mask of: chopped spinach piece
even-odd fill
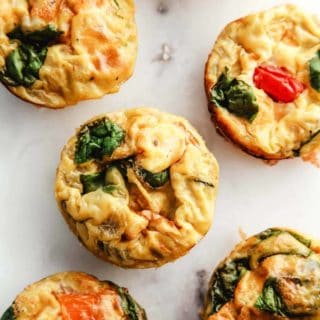
[[[80,132],[77,143],[76,147],[75,158],[75,162],[79,164],[86,162],[93,159],[101,160],[105,156],[111,156],[124,140],[125,136],[125,131],[119,126],[113,122],[107,119],[99,120],[92,124],[84,127]]]
[[[57,30],[55,26],[54,26],[50,24],[44,28],[43,29],[30,32],[24,32],[21,28],[21,26],[19,26],[12,31],[7,34],[8,38],[12,40],[18,40],[22,42],[20,43],[28,44],[36,46],[47,46],[51,43],[57,40],[58,38],[63,32]]]
[[[212,313],[216,313],[222,308],[224,304],[233,299],[236,286],[241,278],[247,270],[249,270],[249,258],[242,258],[228,262],[218,269],[215,273],[213,279],[210,293],[211,297],[212,309]]]
[[[311,134],[309,138],[301,144],[299,148],[295,150],[293,150],[294,156],[298,157],[300,156],[300,152],[302,148],[308,144],[320,134],[320,129],[315,132],[316,133]]]
[[[220,76],[216,84],[211,91],[211,100],[216,106],[220,107],[225,108],[230,112],[236,115],[236,116],[244,118],[251,122],[253,121],[257,114],[259,110],[253,90],[248,84],[241,80],[239,80],[230,76],[227,67],[224,72]]]
[[[126,288],[118,288],[118,292],[121,298],[121,305],[125,313],[129,318],[131,320],[138,320],[140,319],[139,314],[139,307],[137,304],[129,294]]]
[[[268,229],[262,232],[255,236],[257,237],[257,238],[261,240],[265,240],[271,237],[272,236],[278,235],[284,231],[277,229],[273,228],[269,228],[271,229]]]
[[[320,50],[319,50],[314,58],[312,58],[309,62],[309,74],[311,86],[317,91],[320,92]]]
[[[28,45],[22,44],[14,50],[7,56],[6,60],[6,64],[5,71],[3,69],[0,73],[0,80],[6,84],[10,86],[17,86],[21,85],[27,87],[31,87],[38,78],[39,80],[39,71],[43,64],[46,57],[47,52],[47,48],[42,48],[39,50],[35,47]]]
[[[169,168],[162,171],[158,173],[153,173],[137,165],[133,157],[129,157],[129,158],[121,160],[118,160],[112,164],[116,166],[123,176],[123,177],[127,178],[127,171],[129,168],[133,168],[137,175],[145,182],[150,186],[153,188],[158,188],[162,186],[169,181],[170,175]]]
[[[312,242],[311,240],[304,237],[299,234],[296,233],[291,231],[288,231],[288,233],[301,243],[307,247],[310,248]]]
[[[5,312],[0,319],[1,320],[15,320],[16,318],[14,312],[14,310],[12,306],[10,306]]]
[[[112,194],[117,188],[117,186],[112,184],[106,184],[105,179],[105,171],[100,173],[86,175],[82,175],[80,176],[80,180],[83,186],[83,194],[85,194],[96,191],[96,190],[101,189],[105,192],[108,193]]]
[[[80,180],[83,186],[83,194],[85,194],[96,191],[96,190],[104,187],[104,176],[105,176],[104,172],[102,172],[98,173],[85,175],[84,174],[80,175]]]
[[[46,58],[48,50],[48,45],[52,42],[57,40],[61,34],[54,26],[48,25],[45,29],[32,32],[23,32],[19,26],[7,35],[12,40],[17,40],[20,42],[18,47],[11,52],[6,58],[5,63],[5,68],[0,71],[0,81],[9,86],[23,86],[28,87],[32,86],[37,79],[39,79],[39,72]]]
[[[147,170],[142,168],[138,168],[138,175],[149,185],[153,188],[158,188],[162,186],[169,181],[170,173],[169,174],[169,169],[166,169],[158,173],[153,173]]]
[[[255,304],[255,307],[260,310],[263,311],[275,314],[282,316],[287,316],[287,308],[284,303],[277,286],[277,279],[275,278],[269,278],[264,285],[263,291],[262,293],[258,298]]]
[[[213,184],[206,181],[202,180],[198,178],[197,178],[193,180],[194,182],[202,184],[208,187],[213,188],[215,187]]]
[[[309,239],[307,239],[300,235],[292,231],[288,230],[283,230],[274,228],[270,228],[262,232],[255,236],[261,240],[265,240],[273,236],[276,236],[280,234],[285,232],[288,233],[297,240],[304,245],[309,248],[311,245],[311,240]]]
[[[127,178],[127,172],[128,168],[133,168],[135,165],[133,156],[125,159],[119,160],[113,163],[113,165],[115,165],[121,173],[124,178]]]
[[[118,8],[120,8],[120,4],[119,4],[118,0],[113,0],[113,1]]]

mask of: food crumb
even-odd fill
[[[160,2],[157,8],[157,12],[163,15],[168,13],[169,9],[168,5],[163,2]]]
[[[239,227],[238,230],[240,238],[242,241],[246,240],[248,238],[247,234],[243,231],[242,227]]]
[[[173,59],[172,58],[173,51],[172,49],[168,44],[164,43],[161,48],[161,53],[156,56],[155,61],[164,62],[168,62]]]
[[[206,293],[206,288],[207,278],[208,274],[206,270],[198,270],[196,273],[197,280],[196,303],[198,307],[202,307],[205,299]]]

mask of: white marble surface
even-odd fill
[[[1,87],[0,92],[0,197],[1,208],[0,219],[0,315],[11,302],[17,293],[30,283],[52,273],[67,270],[79,270],[88,272],[128,287],[137,299],[146,309],[150,320],[186,320],[197,319],[199,278],[197,272],[202,271],[206,278],[213,268],[231,249],[239,239],[238,227],[250,234],[271,226],[290,226],[319,237],[320,193],[320,171],[298,160],[284,161],[271,168],[262,162],[244,154],[226,142],[216,134],[209,119],[203,87],[203,71],[206,58],[218,33],[227,22],[249,12],[284,2],[279,0],[170,0],[162,2],[162,15],[158,11],[160,0],[137,0],[137,22],[139,27],[140,49],[135,75],[122,89],[120,93],[95,101],[81,103],[76,107],[58,111],[35,108],[17,99]],[[56,207],[53,195],[54,177],[60,150],[77,125],[94,115],[107,111],[142,105],[155,107],[187,117],[206,139],[209,147],[215,154],[221,166],[221,183],[213,227],[205,239],[184,258],[156,270],[123,270],[100,261],[80,246],[76,238],[69,232]],[[307,9],[320,14],[320,0],[291,1],[302,4]],[[162,44],[167,44],[164,61],[159,61]]]

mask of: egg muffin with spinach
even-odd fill
[[[145,312],[130,295],[127,289],[120,287],[109,281],[101,281],[94,277],[84,273],[76,272],[66,272],[53,275],[46,278],[27,287],[23,292],[18,295],[13,303],[2,316],[1,320],[69,320],[147,320]]]
[[[239,19],[227,25],[218,38],[207,62],[205,74],[205,87],[208,99],[210,111],[217,130],[226,138],[251,155],[268,160],[279,160],[298,156],[315,164],[320,165],[318,157],[320,150],[320,19],[310,14],[305,13],[292,5],[284,5]]]
[[[256,235],[238,244],[228,257],[214,271],[210,284],[203,316],[203,320],[260,320],[293,319],[314,320],[320,318],[320,242],[294,231],[281,228],[273,228]]]
[[[59,108],[75,104],[81,100],[98,98],[108,93],[118,92],[121,84],[129,78],[132,74],[136,57],[137,45],[136,27],[134,19],[134,0],[19,0],[15,1],[0,0],[0,80],[12,93],[21,98],[36,105],[53,108]]]
[[[122,267],[133,268],[142,268],[157,267],[186,254],[208,231],[212,222],[216,193],[218,185],[218,165],[214,157],[208,150],[202,138],[188,121],[180,117],[147,108],[139,108],[125,111],[103,114],[92,119],[81,126],[63,149],[60,164],[57,171],[55,190],[56,200],[63,215],[71,229],[85,246],[98,257]]]

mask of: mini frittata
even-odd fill
[[[237,245],[228,257],[214,271],[210,284],[203,316],[203,320],[263,320],[290,319],[313,320],[320,319],[320,242],[292,230],[281,228],[271,228],[251,237]]]
[[[18,295],[13,303],[2,316],[0,320],[147,320],[145,312],[129,294],[127,289],[120,287],[109,281],[101,281],[90,275],[78,272],[66,272],[53,275],[46,278],[27,287],[23,292]]]
[[[98,257],[122,267],[131,268],[141,268],[158,267],[187,253],[207,232],[211,226],[218,183],[218,165],[214,157],[208,150],[203,140],[189,122],[180,117],[147,108],[139,108],[125,111],[104,114],[96,117],[85,123],[69,141],[62,151],[61,161],[57,171],[55,190],[56,200],[63,215],[71,229],[85,246]]]
[[[277,160],[299,156],[316,165],[320,165],[318,156],[320,152],[320,19],[310,14],[303,12],[293,5],[284,5],[239,19],[227,25],[218,38],[207,62],[205,73],[205,87],[209,103],[209,109],[218,132],[251,155],[268,160]]]
[[[81,100],[98,98],[108,93],[118,92],[121,84],[132,75],[137,53],[137,35],[134,14],[134,0],[0,0],[0,81],[14,94],[22,99],[39,106],[54,108],[60,108],[75,104]]]

